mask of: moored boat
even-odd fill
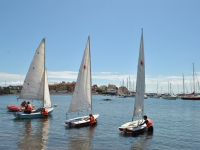
[[[193,64],[193,92],[190,94],[185,94],[185,95],[181,97],[181,99],[186,100],[200,100],[200,94],[195,93],[195,78],[194,73],[195,75],[194,71],[195,73],[194,68],[194,62]]]
[[[200,100],[200,96],[194,96],[190,97],[181,97],[181,99],[186,100]]]
[[[178,99],[177,98],[177,96],[169,94],[166,94],[162,96],[163,99],[174,100]]]
[[[8,110],[12,112],[24,111],[25,109],[25,107],[23,106],[11,105],[7,105]],[[31,109],[34,110],[34,108]]]
[[[185,95],[181,97],[181,99],[186,100],[200,100],[200,95],[194,94],[194,92],[191,94]]]

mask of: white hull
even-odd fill
[[[141,126],[138,125],[141,124],[143,122],[142,118],[141,120],[131,121],[133,122],[128,122],[124,124],[119,127],[119,130],[125,133],[132,133],[132,134],[146,131],[147,127],[146,124],[145,124]]]
[[[154,96],[151,98],[160,98],[160,96]]]
[[[29,114],[27,114],[23,112],[17,112],[12,114],[18,119],[30,119],[37,118],[41,118],[45,117],[43,114],[42,115],[40,111],[38,112],[31,111],[33,112]],[[48,114],[51,114],[52,113],[54,108],[45,108],[48,110]]]
[[[162,96],[163,99],[176,100],[177,98],[178,97],[172,96]]]
[[[64,122],[70,127],[76,127],[89,126],[90,125],[90,121],[89,116],[81,116],[83,117],[79,117],[67,120]],[[93,115],[95,119],[97,119],[99,115],[100,114],[95,114]]]

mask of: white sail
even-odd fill
[[[41,82],[43,76],[44,70],[44,55],[45,43],[45,39],[43,39],[40,44],[36,51],[33,59],[29,68],[27,75],[23,84],[23,87],[21,93],[19,97],[19,99],[34,100],[43,100],[44,96],[44,90],[41,90],[41,88],[44,88],[44,82]]]
[[[47,76],[47,72],[45,68],[44,78],[45,80],[45,84],[44,89],[45,87],[44,94],[44,107],[46,108],[50,108],[51,107],[51,103],[49,89]]]
[[[85,110],[91,107],[91,70],[90,45],[90,39],[88,36],[88,39],[85,50],[82,60],[81,66],[80,67],[78,76],[75,88],[75,90],[72,97],[71,103],[69,108],[68,113],[73,112],[84,110]]]
[[[144,104],[144,99],[145,83],[145,67],[144,52],[143,35],[143,30],[142,32],[140,44],[140,47],[138,63],[137,75],[136,88],[136,94],[135,98],[134,111],[133,116],[137,116],[139,114],[143,114]]]

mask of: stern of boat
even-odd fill
[[[80,127],[89,126],[90,124],[89,116],[81,116],[83,117],[79,117],[67,120],[64,122],[70,127]],[[93,114],[93,115],[96,120],[99,116],[99,114]]]
[[[48,114],[51,114],[53,112],[54,108],[47,108],[48,112]]]

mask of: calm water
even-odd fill
[[[85,127],[77,129],[68,129],[64,122],[66,119],[66,111],[68,110],[72,95],[51,95],[52,104],[58,104],[55,108],[52,116],[46,119],[25,119],[19,120],[15,119],[12,113],[7,111],[6,104],[20,104],[21,102],[16,100],[17,96],[15,95],[8,95],[4,96],[0,96],[0,150],[19,149],[25,150],[30,149],[34,149],[38,150],[43,149],[53,150],[57,149],[76,150],[85,150],[89,149],[100,150],[104,149],[107,150],[127,150],[131,149],[140,150],[173,150],[182,149],[195,150],[200,148],[200,117],[199,113],[200,109],[200,101],[168,100],[149,98],[145,100],[145,114],[153,121],[154,127],[154,132],[152,136],[145,133],[135,137],[121,134],[118,129],[120,125],[128,121],[131,121],[133,110],[134,98],[124,98],[108,97],[113,100],[113,102],[102,100],[107,97],[99,95],[93,95],[93,113],[99,113],[98,124],[96,127]],[[30,102],[36,106],[37,106],[39,102]],[[68,118],[78,115],[76,114],[68,115]],[[87,112],[81,113],[79,115],[87,115]]]

